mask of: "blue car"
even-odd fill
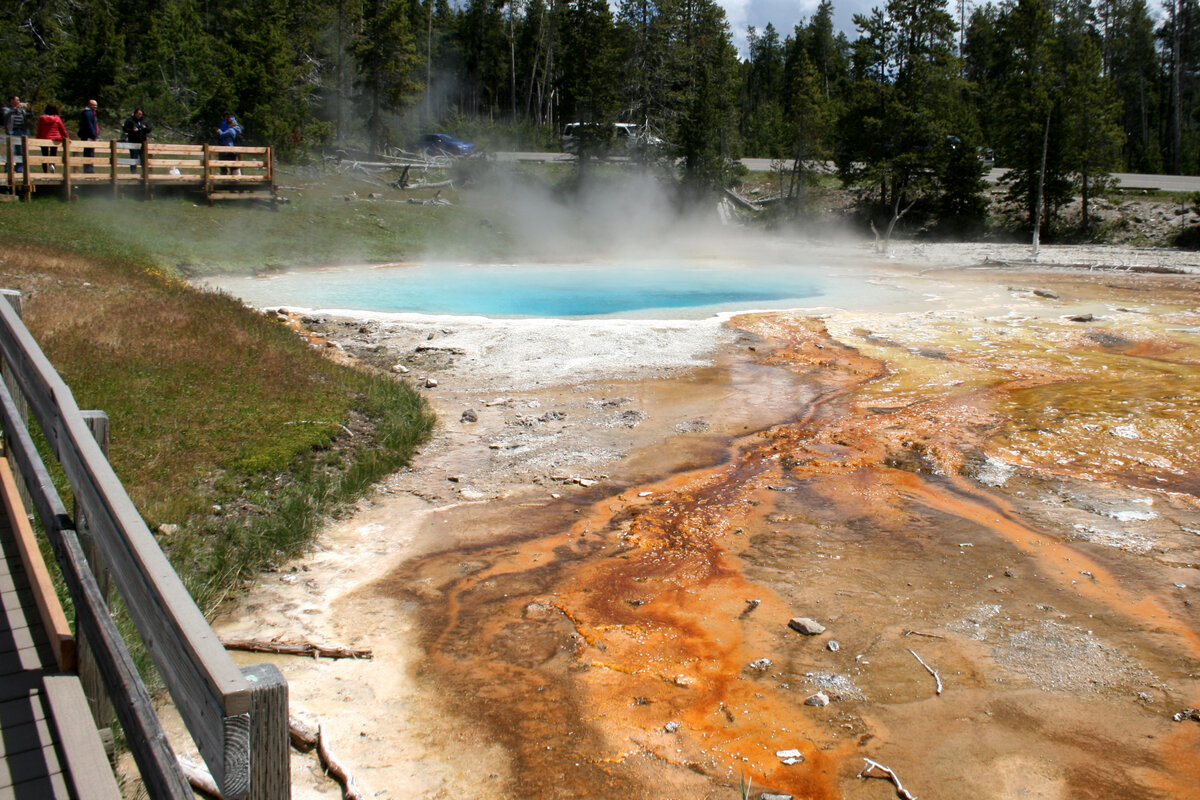
[[[472,155],[475,151],[475,145],[458,139],[450,135],[439,133],[423,134],[410,146],[413,150],[431,155],[466,156]]]

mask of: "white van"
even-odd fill
[[[611,149],[632,151],[644,147],[656,147],[664,143],[657,137],[644,133],[642,127],[636,123],[616,122],[607,127],[602,123],[576,123],[568,123],[563,129],[562,144],[564,152],[577,153],[582,142],[587,138],[595,140],[603,139],[608,140],[608,145]]]

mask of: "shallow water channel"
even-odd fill
[[[619,457],[593,486],[560,488],[555,466],[531,465],[533,450],[448,449],[438,479],[507,485],[481,502],[437,503],[414,537],[427,544],[350,601],[356,609],[392,602],[411,627],[414,708],[440,711],[419,718],[428,742],[473,742],[477,761],[460,754],[433,779],[404,784],[431,797],[731,798],[764,793],[804,798],[890,798],[897,791],[886,779],[859,777],[867,758],[888,766],[920,798],[1199,798],[1200,723],[1172,716],[1200,704],[1200,300],[1196,277],[981,270],[895,283],[946,300],[921,309],[751,313],[730,320],[739,337],[709,368],[678,378],[586,385],[587,397],[621,397],[622,405],[577,404],[616,423],[596,423],[595,448],[630,425]],[[517,413],[541,392],[512,392],[494,413],[499,427],[589,425],[582,410],[561,418]],[[464,391],[441,410],[451,438],[468,436],[452,414],[485,396]],[[797,616],[817,620],[825,631],[806,636],[787,624]],[[381,767],[371,786],[401,781]]]

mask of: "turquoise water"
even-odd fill
[[[211,284],[258,306],[290,306],[307,308],[519,318],[660,317],[695,317],[718,311],[832,305],[871,290],[862,274],[846,275],[810,267],[658,262],[638,264],[526,265],[431,264],[379,267],[354,267],[299,271],[266,276],[214,279]]]

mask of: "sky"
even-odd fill
[[[781,39],[791,34],[796,24],[802,20],[810,18],[817,8],[820,0],[716,0],[725,10],[735,44],[742,55],[746,54],[746,28],[752,24],[760,33],[768,22],[773,23]],[[846,33],[850,39],[856,38],[852,18],[855,13],[867,13],[872,7],[885,5],[886,0],[833,0],[835,29]]]

